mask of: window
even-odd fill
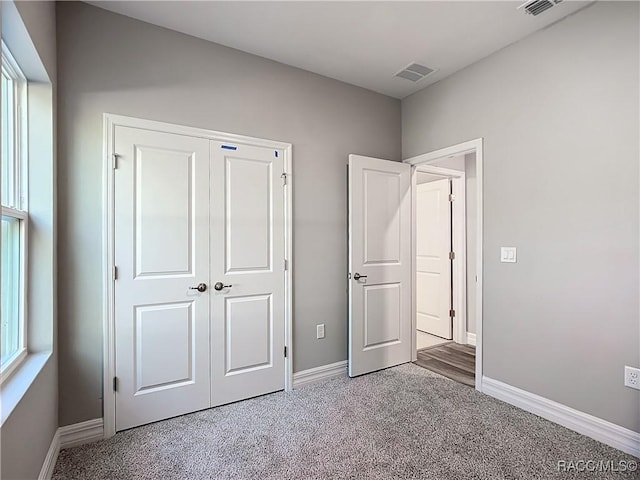
[[[25,307],[27,232],[28,218],[26,200],[26,117],[26,79],[3,41],[2,44],[1,120],[2,124],[1,143],[2,141],[0,185],[2,218],[1,237],[1,257],[0,261],[1,271],[1,319],[0,370],[5,377],[26,355],[26,316]]]

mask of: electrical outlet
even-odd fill
[[[325,337],[325,325],[323,324],[318,324],[316,328],[317,332],[317,339],[321,339]]]
[[[625,376],[624,385],[628,387],[640,390],[640,369],[627,366],[625,366]]]

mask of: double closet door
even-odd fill
[[[285,374],[284,355],[285,259],[283,172],[283,152],[260,146],[223,143],[210,139],[129,127],[116,126],[114,139],[117,166],[114,176],[115,313],[116,431],[159,420],[283,389]]]

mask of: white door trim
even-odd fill
[[[455,255],[453,277],[453,308],[455,312],[453,323],[453,342],[467,344],[467,332],[466,328],[467,314],[466,289],[467,276],[466,271],[466,229],[465,172],[426,165],[414,165],[412,173],[412,218],[412,226],[417,225],[417,209],[416,204],[417,172],[428,173],[451,179],[453,184],[453,193],[455,197],[452,217],[453,225],[452,239]],[[417,268],[416,260],[417,252],[417,237],[416,228],[412,228],[412,331],[416,331],[417,323],[417,293],[415,277]],[[413,362],[418,359],[415,345],[412,349]]]
[[[424,167],[434,161],[449,157],[476,152],[476,180],[477,184],[476,197],[476,212],[477,216],[476,239],[476,304],[468,307],[476,310],[476,357],[475,374],[476,390],[482,391],[483,366],[482,317],[483,258],[483,137],[465,142],[403,160],[403,162],[416,166]],[[412,236],[415,243],[415,232]],[[415,322],[412,327],[415,329]]]
[[[104,439],[115,435],[115,393],[113,389],[113,379],[115,375],[115,328],[114,305],[114,227],[115,221],[114,212],[114,134],[116,125],[203,138],[218,141],[278,149],[283,150],[285,157],[283,161],[286,175],[284,196],[285,222],[285,256],[287,267],[285,274],[285,345],[287,349],[287,355],[285,359],[285,391],[291,391],[293,387],[293,370],[292,353],[293,349],[292,320],[292,272],[293,268],[292,239],[292,145],[288,143],[239,135],[180,125],[112,114],[103,113],[103,153],[104,157],[103,174],[103,233],[102,237],[103,269],[103,401]]]

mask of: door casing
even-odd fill
[[[465,142],[403,160],[403,162],[414,166],[412,174],[412,183],[413,195],[415,195],[415,175],[417,167],[422,171],[430,171],[437,173],[438,167],[427,167],[430,163],[453,156],[475,153],[476,157],[476,213],[477,217],[476,234],[476,304],[466,306],[466,297],[461,298],[465,301],[465,308],[474,308],[476,313],[476,345],[475,390],[482,391],[483,356],[482,323],[483,249],[483,137],[469,141]],[[412,332],[416,331],[416,301],[415,280],[412,280],[412,303],[413,307],[412,324]],[[415,262],[416,242],[415,227],[412,231],[412,256]],[[460,337],[462,328],[466,331],[466,326],[456,328],[456,324],[454,322],[454,340]],[[414,334],[412,347],[413,355],[416,356],[416,340]],[[411,224],[415,226],[415,198],[412,210],[413,219]],[[456,260],[459,251],[463,253],[464,249],[459,247],[456,251]],[[454,275],[459,276],[459,269],[454,271]],[[415,263],[412,276],[415,277]],[[466,263],[466,258],[464,263],[460,260],[459,265]],[[456,172],[450,170],[442,169],[448,172]],[[454,239],[457,234],[454,230]],[[456,224],[461,225],[460,220]]]
[[[287,351],[285,359],[285,391],[291,391],[293,378],[292,365],[293,342],[292,331],[292,276],[293,267],[292,242],[292,145],[288,143],[256,138],[192,127],[105,113],[103,117],[103,163],[103,233],[102,237],[103,269],[103,410],[104,438],[108,438],[116,434],[116,401],[113,380],[115,376],[115,288],[114,239],[115,212],[114,191],[115,193],[114,170],[117,167],[114,148],[115,126],[122,126],[197,137],[218,141],[278,149],[284,151],[284,208],[285,264],[285,344]]]

